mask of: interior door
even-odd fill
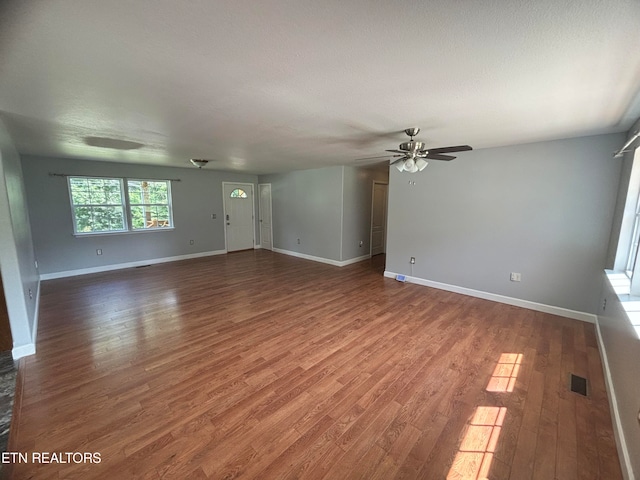
[[[259,208],[260,238],[261,248],[265,249],[272,250],[273,246],[272,219],[271,184],[259,184]]]
[[[374,182],[373,186],[371,234],[371,255],[381,254],[386,252],[386,235],[387,213],[387,204],[388,184]]]
[[[223,183],[225,226],[226,243],[228,252],[250,249],[254,249],[254,207],[253,184],[231,183]]]

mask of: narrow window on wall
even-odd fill
[[[627,195],[633,197],[636,203],[629,205],[629,202],[625,207],[625,217],[633,219],[632,229],[626,231],[631,233],[627,240],[629,245],[626,258],[624,265],[625,272],[629,278],[632,278],[640,273],[635,271],[638,265],[637,263],[638,251],[640,243],[640,156],[636,148],[628,188]],[[624,231],[621,227],[621,237]]]
[[[626,265],[626,272],[629,277],[631,277],[635,267],[638,250],[638,246],[640,242],[639,233],[640,235],[640,197],[637,202],[636,206],[633,229],[632,228],[632,233],[630,249]]]
[[[640,149],[636,148],[627,193],[628,197],[633,198],[636,203],[626,203],[624,216],[630,222],[628,227],[621,227],[621,240],[628,242],[628,248],[617,253],[621,256],[626,254],[626,258],[620,258],[621,264],[618,269],[624,268],[625,272],[617,274],[610,274],[609,278],[614,289],[619,294],[628,294],[635,296],[640,296],[640,263],[638,259],[640,251]],[[640,338],[640,311],[639,302],[633,301],[621,302],[631,324]]]

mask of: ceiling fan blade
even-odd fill
[[[391,156],[387,155],[384,155],[380,156],[364,157],[355,159],[356,161],[365,160],[375,159],[382,158],[388,158]]]
[[[452,160],[456,158],[455,156],[447,155],[443,155],[435,153],[431,153],[431,151],[429,151],[429,153],[424,157],[423,158],[431,159],[448,161]]]
[[[409,152],[405,151],[399,150],[384,150],[388,152],[403,154],[404,155],[405,155]]]
[[[430,153],[448,153],[464,151],[468,151],[472,150],[472,147],[468,145],[462,145],[458,146],[454,146],[437,148],[431,148],[426,150]]]

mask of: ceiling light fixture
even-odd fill
[[[391,158],[392,162],[394,162],[394,166],[401,172],[415,173],[424,170],[428,164],[428,162],[422,158],[409,158],[403,161],[398,161],[394,158]]]
[[[209,161],[208,160],[200,159],[190,159],[190,161],[193,165],[198,167],[200,169],[208,164]]]
[[[417,126],[403,130],[410,137],[410,141],[401,143],[398,149],[390,150],[385,150],[394,154],[390,160],[390,165],[394,166],[401,172],[415,173],[423,170],[427,167],[428,163],[427,159],[434,160],[450,161],[457,157],[448,154],[449,153],[467,151],[473,150],[470,145],[463,145],[434,148],[427,148],[425,143],[418,141],[414,141],[414,137],[421,131]],[[381,157],[368,157],[371,158],[383,158]]]

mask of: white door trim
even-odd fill
[[[386,254],[386,240],[388,232],[387,233],[388,215],[388,201],[389,193],[388,189],[389,183],[387,182],[377,180],[373,180],[372,185],[371,213],[370,224],[370,251],[369,253],[372,257],[373,241],[373,225],[374,205],[375,185],[378,184],[387,186],[387,193],[386,204],[387,212],[385,212],[384,221],[384,236],[385,234],[384,243],[384,249]]]
[[[273,242],[273,219],[272,198],[272,183],[258,183],[258,204],[260,208],[261,204],[261,191],[260,186],[270,186],[269,205],[269,215],[271,224],[270,233],[270,240],[271,250],[273,251],[274,247]],[[261,223],[262,217],[262,212],[259,208],[259,217],[261,240],[261,244],[263,243],[262,238],[262,230],[261,226],[262,222]]]
[[[255,241],[256,237],[255,220],[255,204],[256,198],[254,188],[254,184],[250,183],[240,182],[228,182],[222,181],[223,218],[225,246],[225,250],[228,251],[227,238],[227,217],[226,204],[225,185],[240,185],[244,187],[248,187],[251,191],[252,195],[252,220],[253,242],[254,248],[256,243]]]

